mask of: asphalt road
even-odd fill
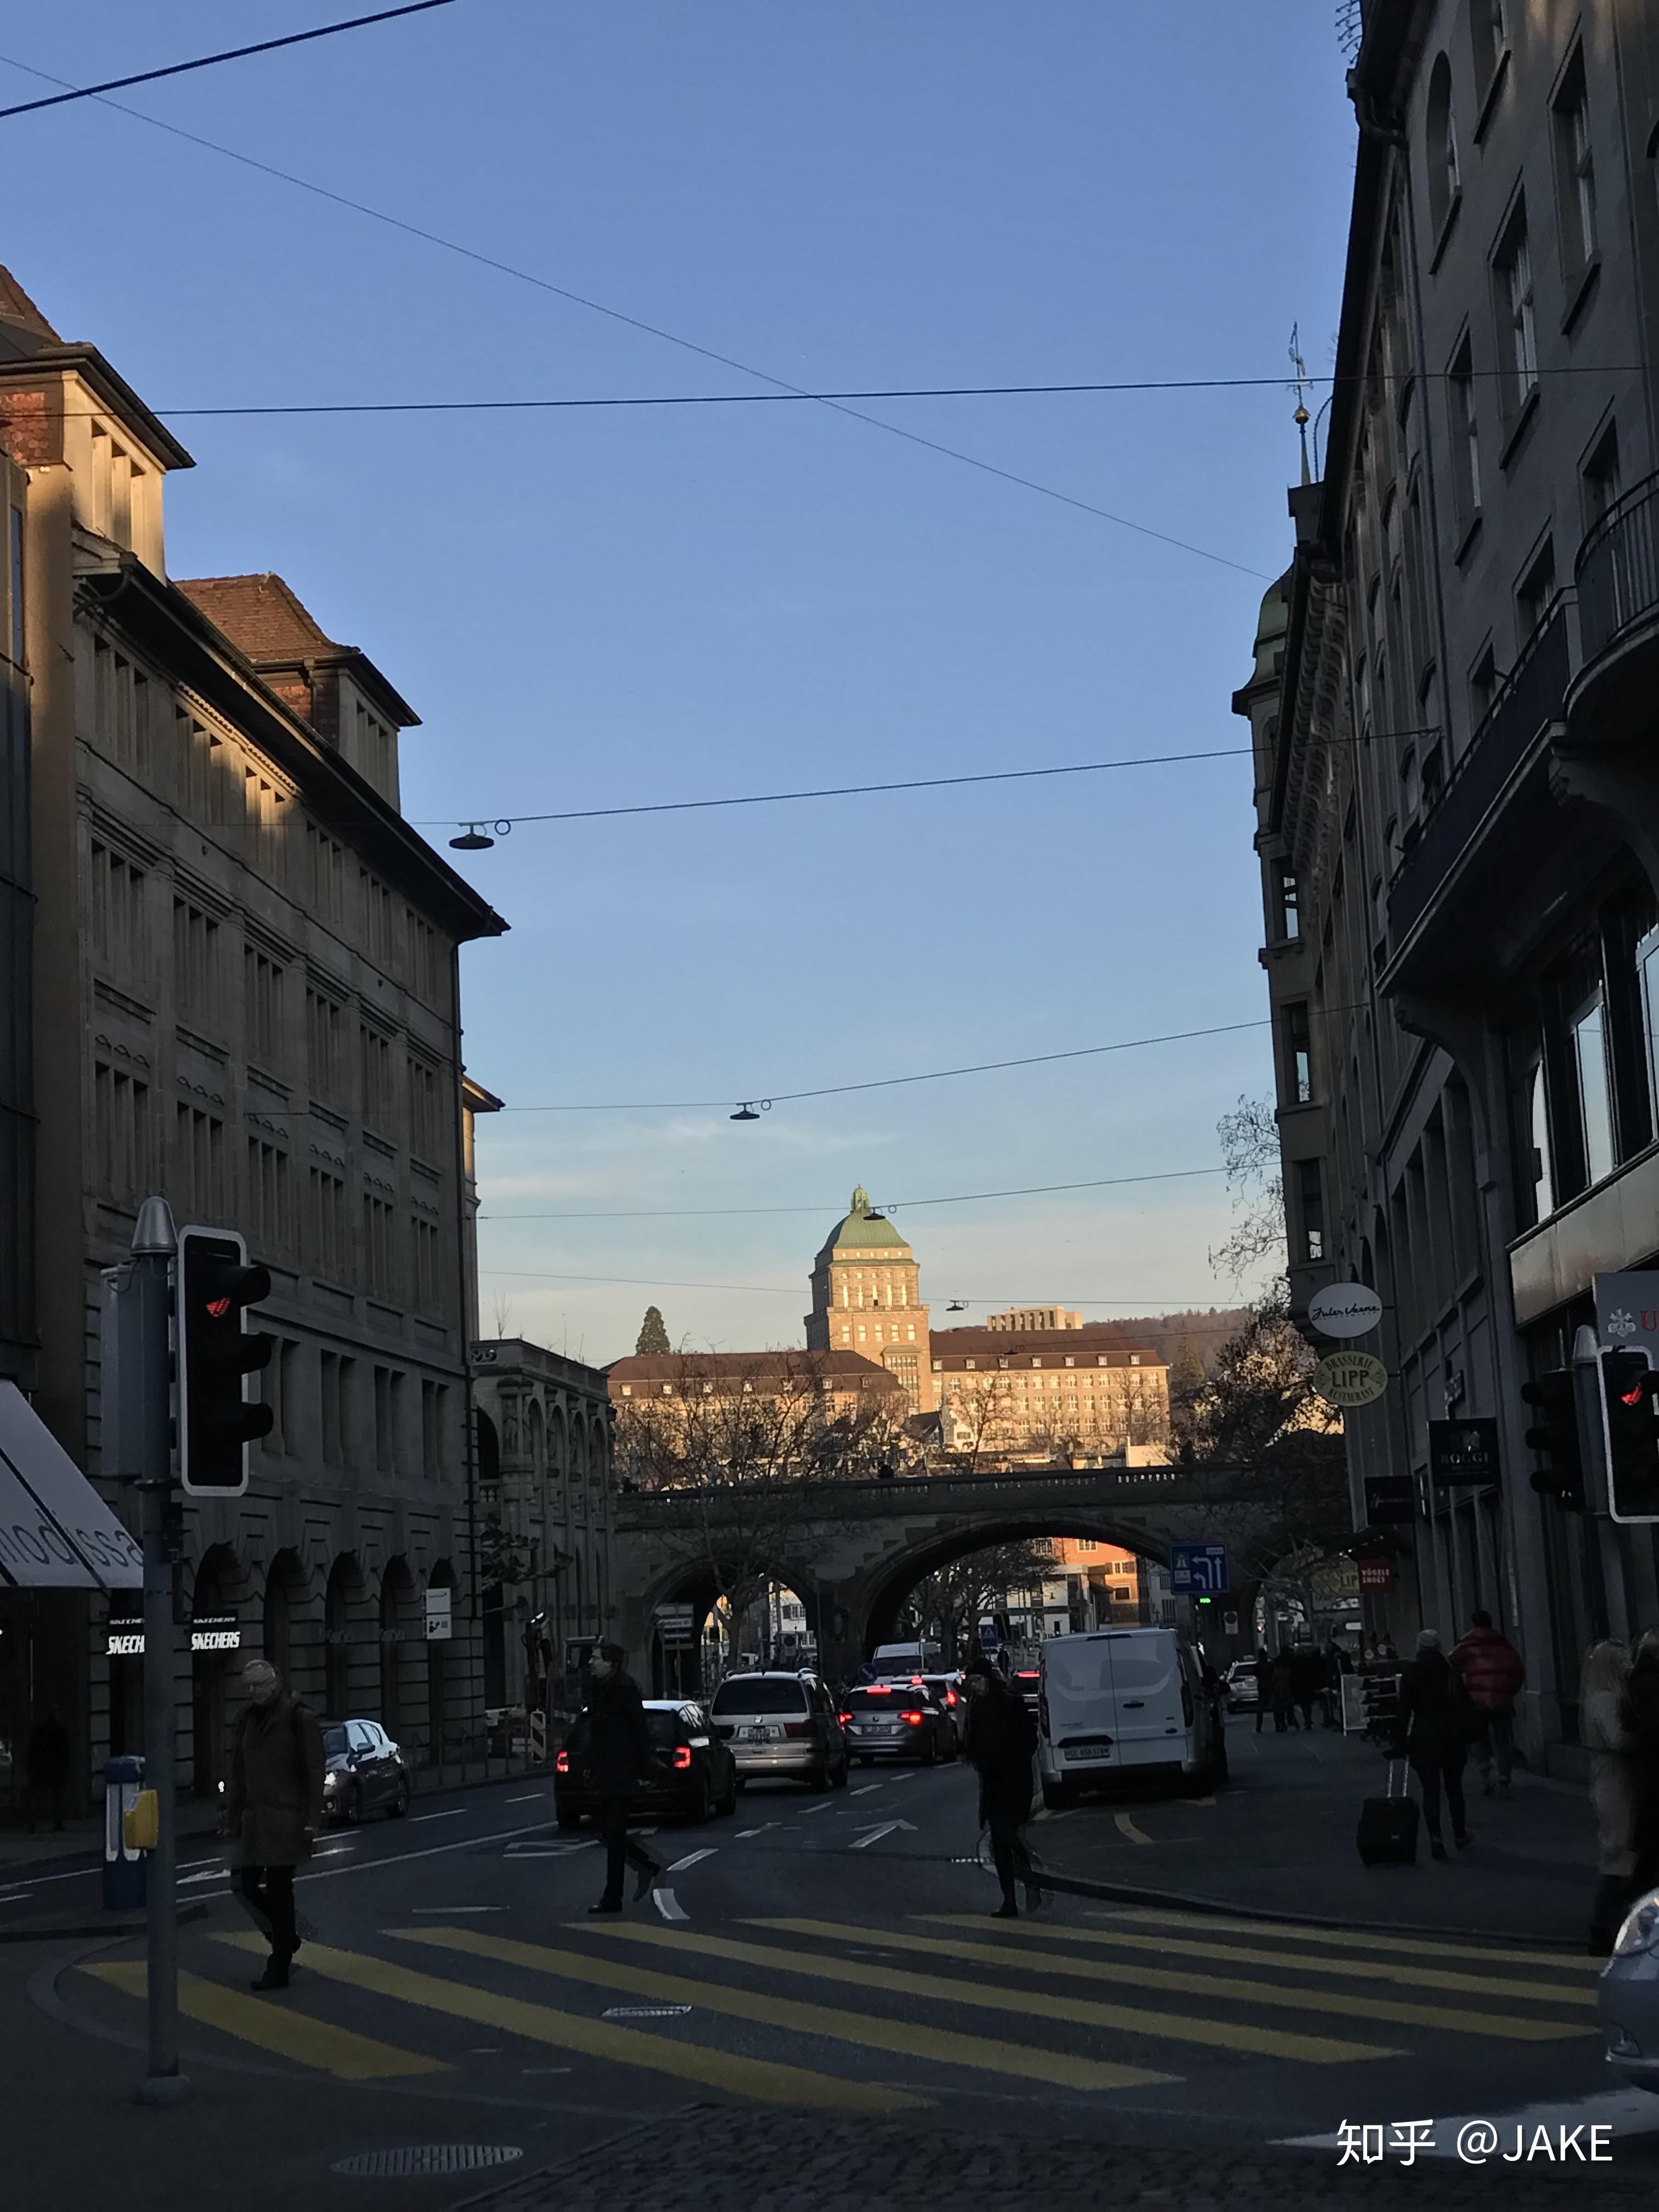
[[[672,2126],[690,2103],[805,2111],[856,2131],[877,2123],[1011,2136],[1132,2143],[1274,2142],[1333,2135],[1340,2123],[1509,2114],[1537,2102],[1571,2108],[1607,2096],[1594,2013],[1595,1962],[1565,1953],[1194,1917],[1062,1895],[1017,1925],[990,1920],[995,1884],[978,1858],[974,1777],[958,1768],[854,1770],[850,1788],[815,1797],[790,1784],[751,1784],[733,1817],[649,1836],[669,1875],[655,1898],[600,1922],[586,1916],[603,1878],[598,1841],[556,1833],[550,1784],[475,1791],[324,1840],[297,1893],[311,1935],[284,1996],[251,1991],[264,1952],[208,1850],[185,1854],[179,1896],[207,1908],[182,1929],[182,2002],[198,2124],[231,2142],[276,2127],[287,2203],[301,2185],[331,2204],[334,2163],[362,2148],[434,2140],[511,2144],[540,2162],[631,2124]],[[86,2097],[112,2108],[136,2076],[143,2019],[141,1942],[0,1945],[8,1968],[0,2056],[90,2070]],[[1093,1816],[1181,1839],[1180,1863],[1203,1856],[1206,1805],[1152,1799]],[[0,1929],[47,1904],[72,1921],[96,1893],[89,1875],[57,1872],[0,1897]],[[451,2203],[489,2177],[414,2185],[418,2203]],[[138,2123],[199,2145],[185,2108]],[[1132,1844],[1141,1879],[1154,1879],[1163,1852]]]

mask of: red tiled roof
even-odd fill
[[[1112,1324],[1088,1324],[1080,1329],[1014,1331],[969,1328],[931,1331],[931,1357],[951,1363],[969,1357],[994,1366],[1000,1359],[1027,1367],[1034,1356],[1048,1364],[1062,1364],[1068,1355],[1092,1366],[1104,1354],[1111,1365],[1127,1365],[1134,1354],[1142,1369],[1163,1369],[1168,1364],[1163,1354],[1140,1340],[1123,1334]]]

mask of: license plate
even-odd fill
[[[780,1740],[781,1732],[775,1728],[763,1725],[751,1725],[743,1728],[739,1732],[740,1740],[747,1741],[765,1741]]]
[[[1085,1746],[1066,1748],[1064,1754],[1066,1763],[1110,1759],[1113,1747],[1105,1746]]]

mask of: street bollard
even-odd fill
[[[107,1910],[130,1910],[144,1906],[147,1895],[145,1854],[125,1843],[125,1816],[135,1806],[143,1787],[145,1767],[142,1757],[123,1756],[108,1759],[104,1767],[106,1826],[102,1880],[102,1906]]]

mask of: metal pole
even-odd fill
[[[145,1784],[157,1794],[158,1838],[148,1869],[147,1906],[148,2048],[146,2074],[137,2092],[140,2103],[175,2102],[188,2087],[179,2061],[174,1651],[173,1570],[168,1531],[173,1491],[172,1275],[177,1237],[166,1200],[152,1196],[141,1207],[131,1248],[139,1291],[141,1358],[135,1366],[134,1435],[138,1443],[140,1493],[143,1500]]]

